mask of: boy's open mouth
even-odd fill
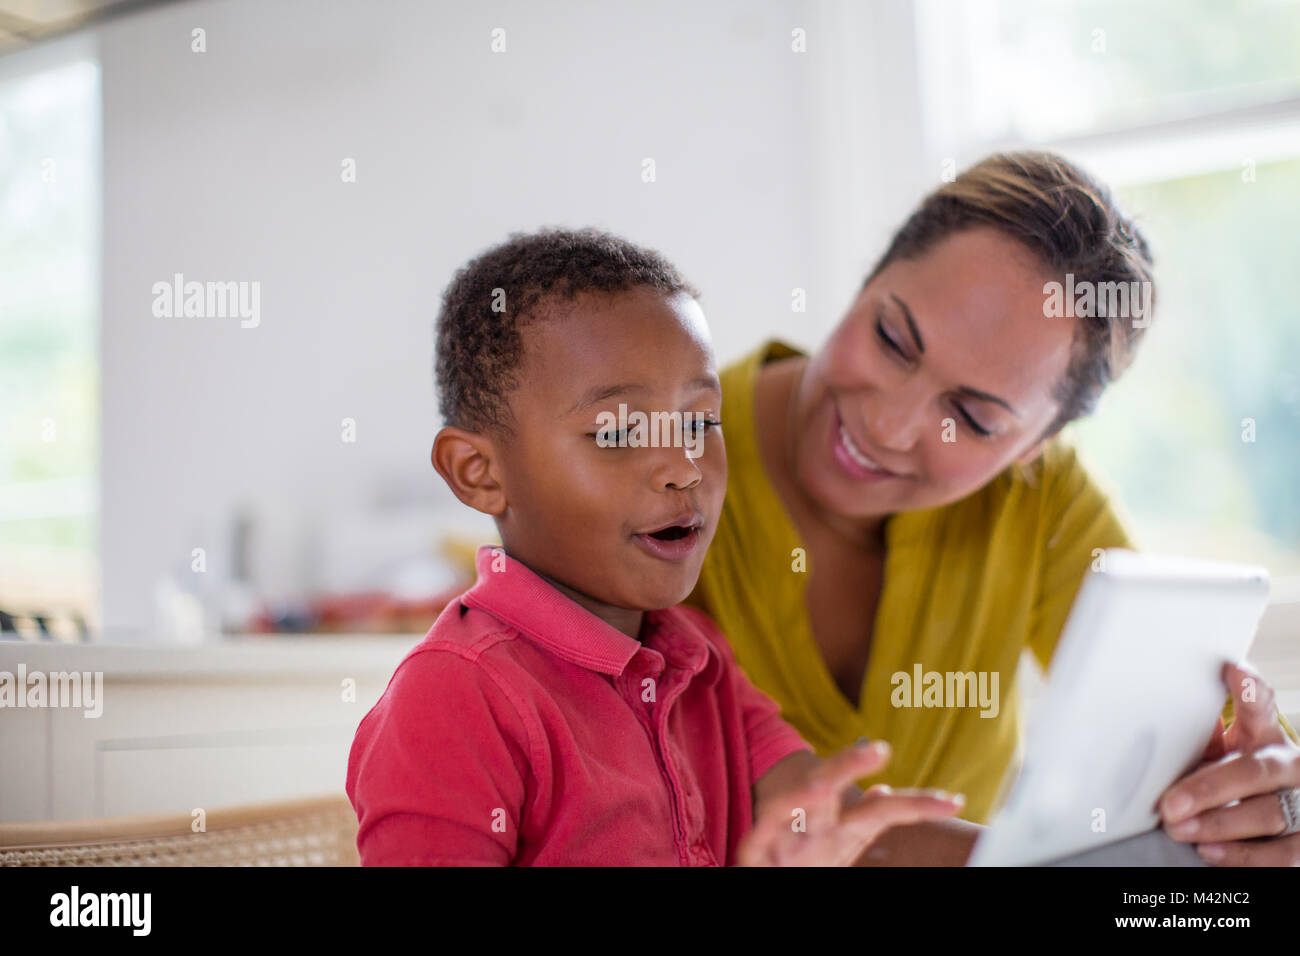
[[[679,517],[655,530],[634,534],[634,538],[643,549],[653,556],[664,560],[675,561],[681,560],[693,552],[699,543],[703,518],[697,512]]]
[[[679,525],[675,525],[653,533],[650,536],[660,540],[668,541],[680,539],[691,533],[693,529]]]

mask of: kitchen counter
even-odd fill
[[[185,679],[193,677],[202,679],[222,674],[289,678],[359,670],[368,674],[383,670],[390,675],[406,652],[422,639],[423,634],[395,635],[287,634],[227,636],[200,644],[186,645],[140,642],[123,643],[103,642],[76,643],[12,640],[0,640],[0,670],[13,672],[20,661],[30,671],[72,670],[98,672],[119,677]]]

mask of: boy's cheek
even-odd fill
[[[709,447],[701,459],[702,463],[701,468],[706,478],[720,485],[724,488],[728,477],[728,465],[725,445],[719,434],[716,445]]]
[[[728,468],[725,454],[718,454],[713,461],[708,463],[704,470],[705,483],[710,492],[715,492],[719,500],[724,496],[728,477]]]

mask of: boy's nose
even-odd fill
[[[652,474],[652,482],[656,488],[684,489],[694,487],[702,480],[702,473],[695,460],[688,453],[688,449],[680,447],[667,447],[653,450],[657,458]]]

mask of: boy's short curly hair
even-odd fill
[[[615,294],[646,285],[668,296],[682,292],[698,299],[699,294],[663,256],[612,234],[590,228],[578,230],[544,229],[534,233],[514,233],[503,243],[484,252],[459,269],[446,288],[436,326],[435,375],[440,412],[446,424],[474,431],[510,429],[506,397],[518,385],[517,374],[523,355],[522,328],[552,306],[574,301],[586,293]]]

